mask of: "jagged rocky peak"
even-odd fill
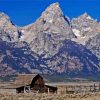
[[[84,21],[98,21],[94,19],[86,12],[76,18],[73,18],[72,21],[78,20],[81,21],[79,20]]]
[[[0,26],[3,26],[3,28],[7,26],[8,25],[10,25],[15,26],[13,22],[11,20],[9,16],[3,12],[0,12]]]
[[[30,25],[25,26],[24,29],[28,31],[32,31],[30,32],[34,31],[34,33],[43,32],[49,33],[47,32],[52,33],[58,33],[64,35],[65,35],[65,37],[69,39],[70,37],[70,39],[74,37],[75,37],[71,29],[69,19],[66,19],[68,18],[64,16],[62,11],[59,5],[59,3],[54,3],[52,4],[48,7],[47,8],[41,15],[39,19],[36,19],[38,20],[34,23]]]
[[[93,54],[95,54],[99,59],[100,57],[100,41],[99,43],[100,39],[100,22],[99,22],[91,17],[91,16],[86,13],[83,14],[77,18],[72,19],[71,23],[72,25],[72,29],[74,33],[77,37],[76,39],[73,39],[74,41],[84,45],[89,49],[91,50]]]
[[[78,17],[79,18],[84,19],[93,20],[93,19],[86,11],[85,13]]]
[[[41,18],[42,18],[47,22],[51,23],[55,20],[56,20],[57,17],[59,17],[63,16],[63,13],[59,5],[59,3],[53,3],[55,4],[51,4],[45,11],[44,13],[43,11]]]
[[[6,13],[1,12],[0,15],[0,40],[7,41],[18,41],[18,31],[17,27],[13,24],[8,15],[4,14]]]
[[[77,39],[75,39],[75,41],[85,45],[88,40],[93,37],[100,33],[100,26],[99,22],[96,21],[98,20],[93,19],[91,16],[86,13],[83,14],[77,18],[73,18],[71,22],[72,28],[72,29],[74,33],[77,37]]]
[[[40,54],[44,52],[48,52],[50,54],[55,54],[58,50],[63,40],[67,39],[71,39],[75,37],[75,36],[72,31],[70,24],[70,23],[67,18],[63,15],[63,13],[58,3],[53,3],[55,4],[52,4],[48,7],[47,8],[41,15],[39,19],[34,23],[30,25],[23,27],[23,34],[25,34],[21,37],[21,41],[23,41],[23,40],[29,43],[29,44],[33,51]]]
[[[4,18],[4,19],[9,20],[9,16],[2,12],[0,12],[0,20]]]
[[[9,16],[2,12],[0,14],[0,26],[8,25],[7,24],[9,21],[10,23],[10,19]]]

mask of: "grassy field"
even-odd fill
[[[0,100],[100,100],[100,92],[84,92],[80,93],[68,94],[61,94],[57,92],[57,94],[52,94],[40,93],[42,94],[38,93],[27,93],[13,94],[4,93],[3,95],[1,92],[0,96]],[[91,82],[87,83],[89,82],[85,83],[75,83],[71,82],[73,83],[67,82],[69,83],[50,83],[50,85],[54,85],[55,87],[55,85],[59,86],[60,85],[64,86],[69,85],[73,86],[74,85],[89,85],[87,86],[92,85],[94,84],[94,82],[93,83]],[[0,83],[0,86],[5,86],[10,84],[12,83],[5,83],[7,84],[2,83],[1,85]],[[95,82],[95,85],[96,84],[100,84],[100,82]]]
[[[77,94],[61,94],[63,95],[59,94],[33,94],[29,93],[31,94],[0,94],[0,100],[100,100],[100,93],[94,93],[80,94],[81,93]]]

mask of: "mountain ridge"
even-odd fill
[[[0,64],[1,70],[0,68],[1,75],[4,75],[4,71],[6,75],[22,73],[33,73],[35,72],[43,74],[52,74],[56,75],[56,74],[77,75],[81,75],[79,74],[88,75],[86,74],[92,75],[99,74],[100,72],[100,45],[99,41],[100,29],[100,23],[95,20],[92,18],[86,13],[85,13],[77,18],[72,19],[71,21],[66,17],[64,15],[58,3],[53,3],[55,4],[52,4],[48,7],[47,8],[36,21],[35,23],[22,27],[16,27],[9,18],[4,13],[0,14],[0,16],[2,15],[3,17],[0,17],[0,37]]]

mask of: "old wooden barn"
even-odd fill
[[[6,86],[0,87],[0,92],[5,92],[20,93],[31,93],[29,92],[33,93],[31,92],[36,93],[56,93],[57,91],[57,87],[52,86],[48,85],[45,85],[45,82],[42,76],[38,74],[19,74],[14,83],[10,85]]]

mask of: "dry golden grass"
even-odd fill
[[[100,100],[100,93],[93,93],[79,94],[81,93],[77,94],[33,94],[29,93],[31,94],[0,94],[0,100]]]

